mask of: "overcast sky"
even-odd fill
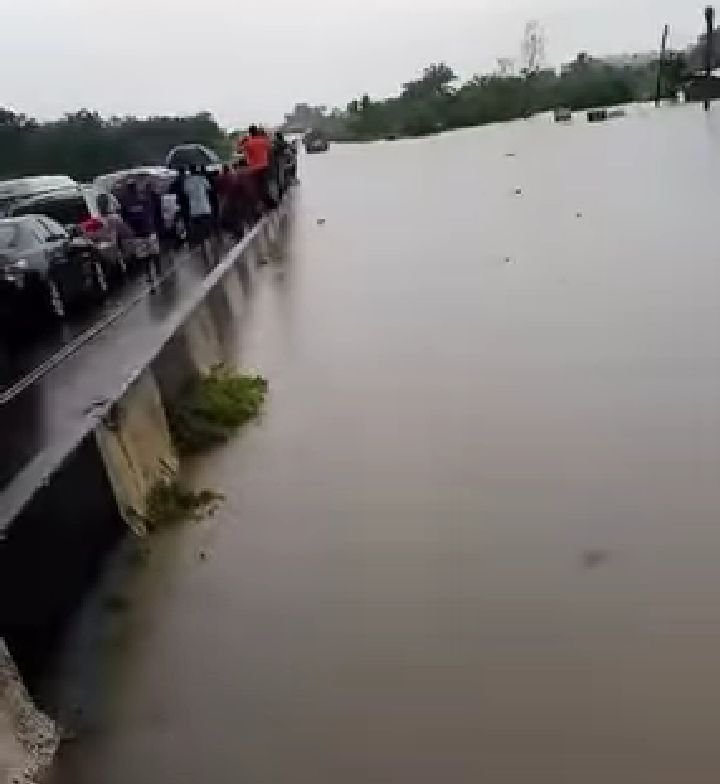
[[[556,65],[583,49],[598,54],[657,49],[663,23],[671,24],[671,45],[680,47],[695,39],[703,24],[701,5],[683,0],[394,0],[279,0],[250,3],[235,0],[114,0],[26,0],[22,3],[6,1],[2,11],[2,67],[0,71],[0,104],[46,119],[84,106],[108,114],[183,114],[207,108],[226,126],[277,121],[298,100],[339,106],[366,91],[376,98],[390,95],[431,61],[446,60],[462,77],[494,69],[497,57],[518,57],[525,22],[536,18],[545,28],[547,60]]]

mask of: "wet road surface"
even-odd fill
[[[715,235],[720,159],[720,114],[686,108],[636,114],[616,123],[558,127],[543,119],[413,141],[335,148],[305,161],[292,236],[283,261],[260,270],[242,329],[240,362],[263,370],[272,384],[263,422],[194,466],[195,481],[228,494],[216,517],[154,541],[150,563],[133,581],[107,707],[86,737],[67,747],[57,771],[62,784],[336,784],[478,784],[715,784],[720,773],[717,749],[720,643],[720,268]]]
[[[167,265],[157,291],[150,296],[145,280],[133,281],[125,290],[115,295],[100,312],[78,315],[61,330],[47,336],[21,357],[24,371],[31,374],[58,353],[71,348],[85,332],[106,319],[109,323],[106,328],[6,402],[0,399],[0,431],[3,435],[0,457],[0,528],[5,512],[14,505],[3,492],[15,477],[35,462],[49,465],[66,454],[68,444],[82,430],[84,422],[97,406],[102,405],[163,340],[164,330],[210,269],[198,251],[190,252],[186,250],[173,256],[173,265]],[[22,494],[25,481],[10,489],[11,495]],[[31,484],[35,478],[32,474],[27,480]],[[121,314],[116,320],[112,320],[115,313]]]

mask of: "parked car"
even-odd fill
[[[187,236],[187,231],[176,195],[171,190],[178,176],[178,172],[166,167],[154,166],[149,166],[119,171],[97,177],[94,182],[94,186],[100,190],[111,194],[116,199],[121,198],[123,188],[131,181],[149,179],[155,192],[160,196],[164,231],[162,233],[161,239],[183,242]]]
[[[209,173],[218,173],[221,168],[221,162],[219,156],[212,150],[205,146],[200,144],[191,143],[177,146],[171,149],[166,158],[166,166],[171,169],[187,168],[192,165],[204,166]]]
[[[45,216],[29,215],[20,217],[0,219],[0,322],[5,326],[23,318],[34,321],[43,316],[63,318],[70,308],[86,300],[97,300],[103,297],[106,290],[100,270],[97,250],[91,241],[82,236],[72,237],[60,224]]]
[[[9,207],[15,202],[31,196],[49,192],[54,190],[77,186],[76,182],[69,177],[57,175],[58,176],[36,176],[0,181],[0,217],[4,217]]]
[[[123,224],[120,215],[120,206],[116,198],[110,194],[105,194],[93,186],[77,185],[55,190],[26,198],[11,205],[7,212],[9,217],[36,214],[44,215],[58,222],[72,233],[79,233],[93,243],[100,257],[106,279],[117,280],[122,279],[126,271],[126,263],[122,249],[121,237]]]

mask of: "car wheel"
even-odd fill
[[[119,244],[115,246],[114,255],[114,260],[112,264],[115,276],[120,283],[127,277],[128,267],[124,255]]]
[[[64,319],[66,315],[66,307],[62,293],[56,282],[52,278],[48,278],[47,285],[48,303],[50,312],[53,316],[59,319]]]
[[[95,257],[92,262],[94,281],[97,295],[101,298],[104,297],[108,290],[108,284],[107,279],[102,262]]]

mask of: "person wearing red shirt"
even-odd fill
[[[247,136],[242,139],[239,144],[240,148],[244,154],[249,169],[255,182],[258,195],[266,209],[274,209],[277,205],[270,193],[269,187],[271,144],[266,134],[255,125],[251,125]]]

